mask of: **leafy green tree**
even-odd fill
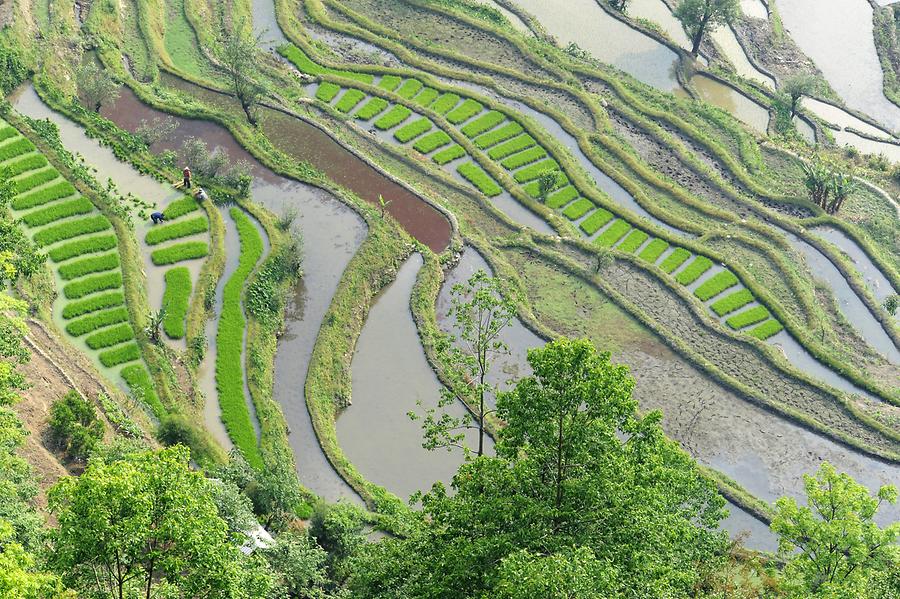
[[[538,179],[538,198],[541,202],[545,202],[549,193],[553,190],[557,182],[556,172],[547,172],[540,175]]]
[[[7,599],[54,599],[75,598],[74,594],[65,590],[59,579],[51,574],[39,571],[36,567],[36,561],[35,556],[28,552],[18,543],[12,540],[14,536],[12,526],[7,522],[0,520],[0,597]]]
[[[892,486],[881,487],[873,498],[866,488],[825,462],[816,474],[803,476],[808,506],[801,505],[792,498],[781,498],[776,503],[776,514],[771,523],[772,530],[779,535],[779,551],[787,563],[784,572],[785,582],[792,597],[865,597],[871,580],[877,576],[883,584],[886,576],[895,576],[900,565],[900,548],[896,544],[900,534],[900,521],[882,529],[872,519],[884,502],[894,503],[897,499],[897,489]]]
[[[858,184],[853,175],[833,168],[818,157],[808,163],[803,163],[804,184],[808,191],[811,201],[830,214],[835,214],[839,211],[846,199],[858,189]]]
[[[900,307],[900,295],[896,294],[892,294],[885,299],[883,305],[884,309],[892,316],[896,316],[897,312]]]
[[[88,61],[79,67],[76,72],[76,83],[80,97],[87,107],[95,111],[99,112],[102,106],[116,100],[119,96],[119,84],[111,78],[108,72],[92,61]]]
[[[54,402],[51,407],[49,424],[52,441],[71,458],[77,460],[85,460],[103,437],[103,425],[97,416],[96,410],[91,402],[83,398],[78,392],[71,390],[63,397]]]
[[[801,98],[805,95],[812,95],[818,89],[818,80],[814,75],[808,74],[798,74],[787,78],[781,86],[780,91],[785,94],[789,111],[789,117],[792,119],[796,114]]]
[[[310,534],[328,555],[327,563],[332,579],[343,580],[349,575],[348,561],[365,543],[362,514],[359,509],[352,505],[340,502],[336,504],[317,504],[310,525]]]
[[[325,589],[329,584],[325,567],[328,554],[317,545],[309,535],[299,532],[287,531],[277,537],[274,545],[261,552],[267,561],[276,578],[275,592],[277,596],[301,599],[318,599],[328,596]]]
[[[230,30],[224,33],[219,41],[217,52],[220,61],[231,83],[232,92],[240,103],[249,123],[255,125],[257,120],[253,110],[264,93],[263,89],[254,79],[254,74],[258,71],[257,49],[260,37],[254,37],[246,19],[242,18],[233,24]]]
[[[732,23],[740,14],[739,0],[681,0],[674,12],[674,16],[680,20],[692,43],[691,54],[696,57],[706,32],[711,31],[720,26]]]
[[[499,599],[605,599],[610,596],[614,589],[613,578],[615,570],[606,563],[600,562],[589,548],[581,547],[568,552],[563,552],[547,556],[524,551],[515,553],[503,559],[499,568],[498,581],[492,597]]]
[[[13,281],[19,276],[30,277],[41,270],[46,258],[29,239],[15,222],[3,216],[4,211],[16,194],[7,169],[0,168],[0,284]]]
[[[607,0],[608,4],[614,9],[620,12],[625,13],[627,9],[627,5],[630,0]]]

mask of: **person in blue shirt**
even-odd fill
[[[164,221],[165,217],[163,213],[156,211],[158,212],[153,212],[151,215],[151,219],[153,222],[153,224],[158,224]]]

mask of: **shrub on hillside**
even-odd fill
[[[49,423],[50,436],[54,444],[72,459],[77,460],[85,460],[103,437],[103,423],[98,419],[95,407],[73,389],[52,404]]]

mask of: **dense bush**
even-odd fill
[[[384,75],[379,82],[378,85],[379,88],[384,89],[388,91],[393,91],[397,89],[400,85],[404,78],[394,75]]]
[[[478,188],[482,193],[488,197],[494,197],[502,193],[502,189],[487,173],[474,163],[470,162],[461,163],[456,170],[467,180]]]
[[[548,159],[524,168],[514,173],[514,179],[519,183],[525,183],[536,180],[544,173],[558,170],[558,165],[554,159]]]
[[[111,223],[102,213],[84,218],[52,225],[41,230],[36,233],[33,238],[34,242],[39,246],[46,246],[61,241],[63,241],[91,233],[96,233],[113,228]]]
[[[518,122],[510,121],[502,126],[477,137],[474,141],[475,145],[480,149],[487,149],[497,144],[510,139],[518,135],[523,131],[523,127]]]
[[[357,111],[354,115],[356,119],[367,121],[382,113],[388,106],[389,102],[383,98],[373,97]]]
[[[13,182],[13,191],[17,194],[22,194],[59,177],[59,173],[55,169],[51,167],[30,174],[20,179]]]
[[[356,89],[348,89],[342,96],[335,105],[335,109],[342,113],[348,113],[354,109],[366,96],[366,94],[360,90]]]
[[[32,154],[23,156],[8,164],[4,167],[11,178],[21,174],[44,167],[49,164],[47,160],[42,154]]]
[[[493,160],[499,160],[516,153],[536,145],[535,141],[529,134],[522,134],[492,148],[488,152],[488,156]]]
[[[425,87],[413,98],[413,102],[418,105],[425,107],[427,107],[435,101],[440,94],[436,89],[429,87]]]
[[[192,286],[190,272],[185,266],[168,270],[165,274],[165,289],[161,305],[165,308],[165,316],[163,322],[163,330],[170,339],[182,339],[185,334],[185,321],[189,303]]]
[[[18,196],[12,201],[11,205],[14,210],[24,210],[45,204],[56,200],[74,195],[76,191],[72,184],[67,181],[60,181],[60,182],[44,188],[35,190],[22,195]]]
[[[108,368],[140,359],[140,353],[137,344],[132,342],[100,353],[99,358],[102,365]]]
[[[553,173],[555,176],[555,180],[547,192],[551,192],[569,184],[567,176],[562,171],[548,171]],[[542,192],[540,184],[540,180],[535,180],[523,186],[523,189],[530,197],[537,198],[541,197]]]
[[[72,390],[52,404],[50,412],[49,426],[51,441],[71,458],[77,460],[85,460],[103,437],[103,424],[99,419],[92,403],[82,397],[76,391]]]
[[[642,230],[634,229],[629,235],[616,249],[625,253],[634,253],[650,236]]]
[[[627,234],[631,229],[631,224],[619,218],[606,229],[595,239],[594,243],[601,247],[608,248],[613,246]]]
[[[451,124],[458,125],[468,120],[483,110],[483,106],[475,100],[469,99],[465,99],[461,104],[446,114],[446,118]]]
[[[547,152],[540,146],[536,146],[505,158],[500,165],[509,170],[513,170],[533,163],[547,156]]]
[[[76,240],[51,249],[48,253],[49,258],[56,263],[86,254],[103,252],[117,247],[117,238],[113,235],[98,235],[90,237]]]
[[[457,144],[455,144],[442,150],[433,155],[432,160],[439,165],[444,165],[457,159],[466,156],[466,152],[464,148]]]
[[[655,238],[639,253],[639,258],[650,263],[655,263],[659,258],[669,247],[669,243],[663,239]]]
[[[587,214],[590,210],[594,208],[594,204],[587,198],[582,198],[572,203],[563,211],[563,215],[567,217],[570,220],[576,220]]]
[[[557,209],[566,205],[579,196],[578,190],[573,186],[568,186],[554,193],[549,195],[546,200],[546,205],[552,209]]]
[[[689,285],[695,281],[712,267],[712,261],[708,258],[704,256],[698,256],[675,276],[676,280],[683,285]]]
[[[122,277],[120,272],[114,272],[88,277],[66,284],[63,288],[63,294],[65,298],[71,300],[78,299],[99,291],[105,291],[121,287],[122,283]]]
[[[208,243],[200,241],[193,241],[180,243],[153,251],[151,254],[151,259],[154,265],[159,266],[173,264],[182,261],[201,258],[207,256],[208,252]]]
[[[716,301],[709,307],[720,317],[724,316],[754,301],[752,293],[747,289],[741,289],[730,294]]]
[[[316,92],[316,98],[326,103],[330,103],[337,95],[342,90],[340,86],[330,82],[322,82],[319,86]]]
[[[584,233],[590,236],[594,234],[609,222],[613,218],[613,214],[603,208],[599,208],[579,224]]]
[[[444,93],[432,104],[431,109],[441,115],[445,115],[459,103],[460,98],[458,95],[451,93]]]
[[[200,209],[200,204],[192,197],[188,196],[171,202],[162,212],[167,220],[174,220],[185,215],[196,211]]]
[[[128,321],[129,317],[128,310],[123,305],[109,310],[93,313],[78,319],[70,321],[65,328],[66,332],[73,337],[78,337],[91,332],[100,328]]]
[[[662,270],[667,273],[671,273],[684,263],[692,254],[687,250],[683,248],[676,248],[659,265]]]
[[[731,328],[737,330],[766,320],[770,315],[768,310],[763,306],[754,306],[727,319],[726,324]]]
[[[770,319],[755,327],[748,331],[748,334],[760,340],[765,340],[783,330],[781,323],[773,319]]]
[[[58,202],[46,207],[38,209],[20,218],[21,222],[29,227],[39,227],[66,218],[86,214],[94,210],[94,206],[91,201],[82,196],[72,200],[62,202]]]
[[[133,364],[122,368],[120,374],[128,386],[133,396],[136,400],[141,401],[151,408],[152,412],[160,419],[165,415],[165,410],[158,398],[149,374],[142,364]]]
[[[69,262],[60,266],[58,271],[61,278],[65,280],[70,280],[94,273],[112,270],[118,267],[120,263],[119,258],[117,253],[114,252],[102,255],[83,258]]]
[[[373,123],[378,130],[388,130],[398,125],[409,117],[413,113],[410,109],[401,105],[394,105],[390,110]]]
[[[208,220],[204,215],[187,220],[164,225],[158,225],[153,228],[146,234],[145,241],[148,245],[156,245],[163,242],[205,232],[208,230],[209,226]]]
[[[461,132],[468,138],[473,138],[492,129],[497,126],[507,118],[503,113],[491,110],[468,123],[461,128]]]
[[[409,123],[396,130],[393,135],[401,143],[406,143],[417,137],[418,137],[432,129],[433,125],[427,118],[423,118]]]
[[[414,149],[424,154],[428,154],[437,149],[451,143],[452,139],[444,130],[438,130],[428,134],[416,141],[416,142],[413,146]]]
[[[132,340],[134,337],[133,329],[129,323],[122,323],[99,331],[88,336],[85,340],[87,346],[92,350],[96,350],[114,346],[124,342]]]
[[[0,147],[0,162],[2,162],[32,151],[35,149],[34,145],[28,140],[24,138],[19,138]]]
[[[411,99],[422,89],[423,85],[421,81],[414,79],[408,79],[403,82],[403,84],[394,92],[405,99]]]
[[[0,89],[1,95],[5,96],[10,93],[29,77],[29,70],[24,59],[22,57],[19,49],[12,45],[5,44],[0,44]],[[13,18],[17,18],[14,13]]]
[[[124,305],[124,296],[122,292],[112,292],[104,294],[97,295],[81,300],[72,302],[64,306],[62,313],[63,318],[68,320],[78,316],[95,312],[108,308]]]
[[[697,287],[694,292],[695,296],[704,301],[716,296],[739,283],[738,279],[731,271],[725,270],[714,275]]]

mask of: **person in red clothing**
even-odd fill
[[[191,176],[192,176],[190,168],[186,166],[183,170],[183,187],[187,188],[191,188]]]

